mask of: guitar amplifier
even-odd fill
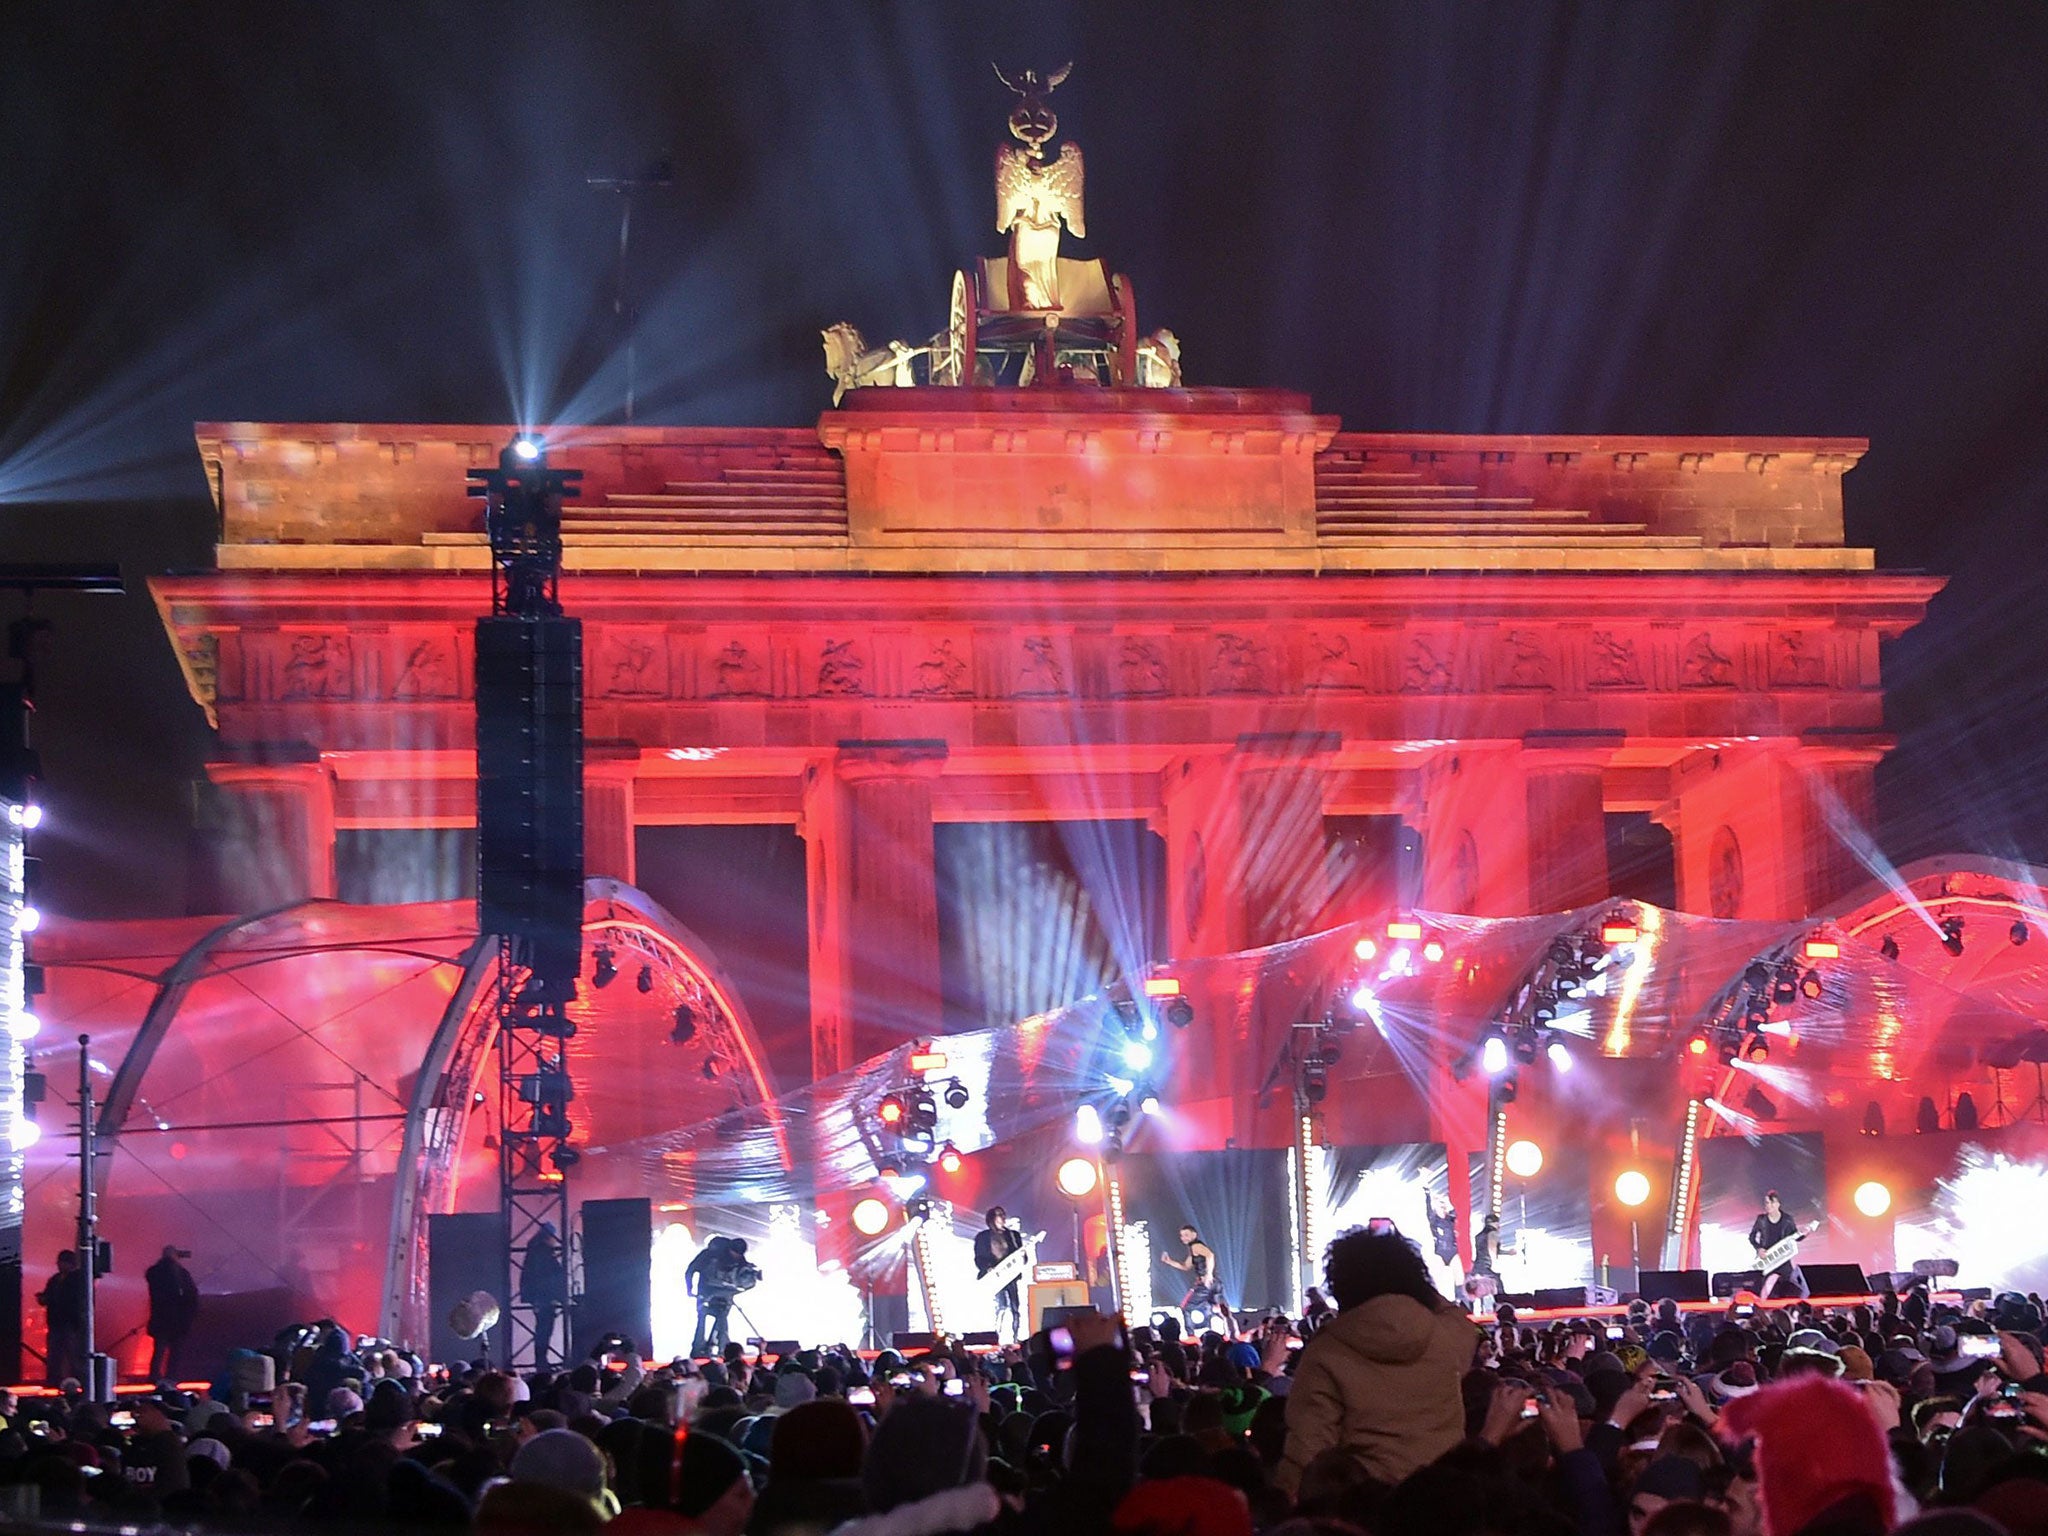
[[[1735,1272],[1716,1272],[1712,1278],[1711,1296],[1718,1299],[1730,1299],[1739,1292],[1761,1293],[1763,1273],[1760,1269]]]
[[[1802,1266],[1802,1272],[1813,1296],[1860,1296],[1870,1293],[1871,1287],[1861,1267],[1853,1263],[1810,1263]]]
[[[1053,1284],[1082,1280],[1080,1265],[1074,1262],[1048,1262],[1035,1264],[1032,1271],[1032,1282],[1039,1284]]]
[[[1088,1310],[1091,1306],[1089,1287],[1079,1279],[1048,1283],[1033,1282],[1028,1288],[1026,1309],[1031,1333],[1038,1332],[1046,1326],[1045,1317],[1048,1310],[1069,1309]]]

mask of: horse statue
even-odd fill
[[[912,387],[916,383],[911,362],[931,351],[929,347],[912,348],[900,340],[891,340],[881,347],[869,348],[858,329],[846,322],[839,322],[821,332],[828,374],[835,382],[832,405],[837,406],[848,388],[879,386]]]
[[[1173,331],[1162,328],[1142,338],[1136,348],[1136,383],[1142,387],[1181,388],[1180,344]]]

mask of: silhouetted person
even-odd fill
[[[557,1321],[568,1301],[568,1278],[558,1234],[552,1222],[543,1222],[525,1247],[520,1274],[519,1298],[533,1309],[536,1365],[538,1369],[548,1369]]]
[[[179,1261],[190,1254],[166,1244],[159,1260],[144,1271],[149,1300],[147,1330],[153,1342],[149,1371],[151,1382],[175,1380],[176,1362],[198,1314],[199,1290],[189,1270]]]
[[[85,1350],[86,1277],[75,1251],[67,1249],[57,1254],[57,1268],[35,1299],[45,1308],[48,1339],[46,1358],[46,1381],[54,1387],[68,1377],[83,1379],[86,1373]]]

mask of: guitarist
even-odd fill
[[[1023,1234],[1009,1225],[1006,1211],[1000,1206],[987,1210],[985,1229],[975,1235],[974,1253],[978,1277],[986,1275],[1023,1244]],[[1022,1341],[1019,1282],[1014,1280],[996,1293],[997,1328],[999,1335],[1007,1317],[1012,1342]]]
[[[1748,1240],[1760,1258],[1770,1248],[1799,1233],[1798,1222],[1784,1213],[1779,1192],[1773,1189],[1765,1192],[1763,1212],[1753,1221]],[[1782,1264],[1762,1277],[1761,1298],[1768,1300],[1780,1289],[1795,1292],[1801,1299],[1810,1296],[1809,1286],[1795,1259],[1787,1258]]]

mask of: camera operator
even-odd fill
[[[192,1256],[190,1251],[166,1244],[159,1260],[145,1271],[149,1308],[146,1329],[153,1342],[148,1374],[152,1382],[175,1381],[178,1358],[198,1313],[199,1295],[194,1277],[181,1261]]]
[[[698,1322],[691,1348],[692,1357],[705,1358],[724,1351],[729,1344],[729,1314],[737,1294],[759,1283],[762,1272],[748,1260],[745,1239],[713,1236],[685,1272],[689,1294],[698,1301]]]

